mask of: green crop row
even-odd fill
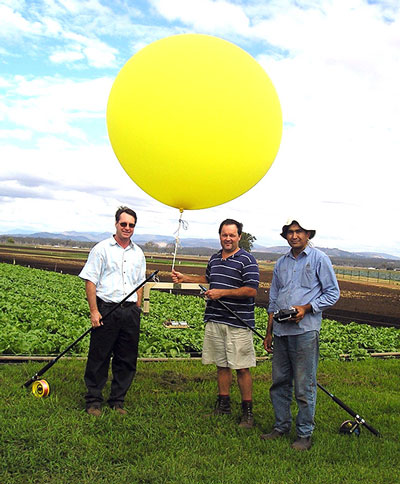
[[[85,296],[84,283],[79,277],[6,264],[0,264],[0,354],[15,355],[47,355],[60,353],[89,327],[89,312]],[[201,355],[204,328],[203,317],[205,301],[200,297],[178,295],[152,290],[150,301],[150,314],[142,316],[139,352],[141,357],[187,357]],[[393,328],[377,328],[353,323],[345,325],[329,320],[324,320],[321,332],[320,347],[322,358],[338,358],[345,353],[351,358],[363,358],[369,356],[371,352],[400,352],[400,330]],[[264,334],[267,325],[268,315],[265,309],[257,307],[255,313],[258,333]],[[84,338],[70,352],[75,355],[86,355],[90,338]],[[169,320],[188,323],[186,329],[172,329],[165,327],[163,323]],[[254,335],[254,342],[257,356],[266,356],[261,339]]]

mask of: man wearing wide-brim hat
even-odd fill
[[[311,437],[314,427],[314,421],[317,387],[316,375],[319,356],[319,335],[322,319],[322,311],[336,303],[340,294],[336,277],[329,257],[321,251],[311,246],[309,241],[315,236],[316,230],[300,218],[291,218],[283,225],[281,236],[286,239],[291,248],[289,252],[280,258],[275,265],[269,296],[269,321],[264,346],[267,352],[273,353],[272,368],[272,383],[270,394],[275,414],[274,428],[270,433],[261,435],[262,440],[269,440],[282,437],[290,432],[292,419],[290,407],[294,388],[295,397],[298,408],[296,423],[297,438],[291,446],[297,450],[308,450],[311,446]],[[294,314],[287,319],[285,310],[294,309]],[[275,345],[272,350],[272,339]]]

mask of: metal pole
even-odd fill
[[[49,369],[65,354],[74,346],[80,341],[89,333],[93,330],[93,327],[90,327],[63,351],[47,364],[28,380],[23,384],[23,387],[28,387],[41,376]],[[110,315],[114,311],[118,308],[131,296],[137,291],[146,283],[155,277],[155,276],[160,270],[156,270],[147,278],[111,309],[102,317],[100,321],[102,321]]]
[[[348,413],[353,417],[354,417],[357,423],[363,425],[372,433],[377,436],[381,436],[379,432],[371,426],[367,424],[363,418],[361,417],[343,402],[338,398],[331,393],[325,388],[317,382],[317,386],[323,391]],[[248,324],[239,316],[222,301],[219,299],[216,300],[233,315],[246,326],[250,329],[258,336],[264,341],[264,337],[257,331]],[[200,288],[204,292],[208,291],[205,287],[199,284]]]
[[[263,340],[264,340],[264,338],[256,329],[252,327],[238,315],[222,301],[219,298],[217,301],[227,310],[243,324],[252,331]],[[206,292],[207,290],[205,287],[199,284],[199,286],[203,292]]]

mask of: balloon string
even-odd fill
[[[188,224],[186,221],[182,220],[183,209],[180,209],[180,215],[178,223],[178,227],[177,232],[176,230],[174,234],[175,236],[175,248],[174,253],[172,266],[172,270],[174,270],[177,252],[178,246],[180,246],[180,240],[179,236],[181,225],[184,230],[187,230],[188,226]]]

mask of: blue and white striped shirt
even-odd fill
[[[258,289],[259,283],[259,268],[256,260],[251,254],[240,248],[236,253],[226,259],[222,259],[222,250],[212,256],[208,263],[206,271],[206,278],[210,285],[210,289],[236,289],[244,286]],[[208,300],[204,318],[204,322],[211,321],[226,324],[237,327],[243,327],[245,326],[216,300]],[[220,299],[244,320],[251,327],[255,327],[254,314],[254,310],[255,302],[254,298],[230,298],[224,297]]]

